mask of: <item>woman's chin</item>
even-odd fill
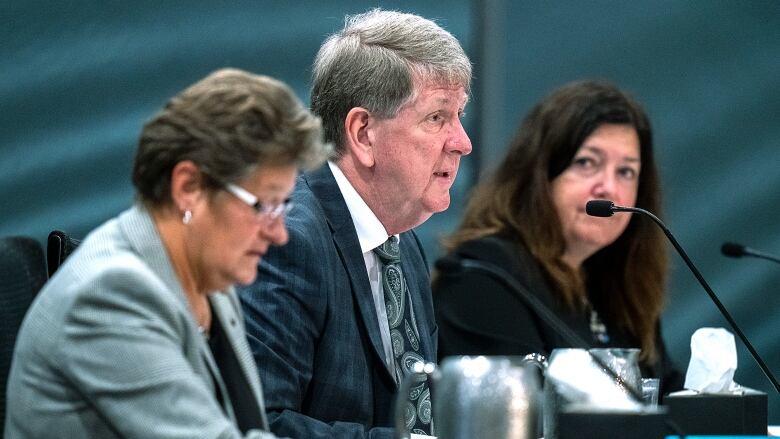
[[[251,284],[256,280],[257,276],[257,270],[255,265],[255,269],[250,273],[246,273],[238,276],[235,282],[237,284],[243,285],[247,285]]]

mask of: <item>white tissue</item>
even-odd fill
[[[722,328],[700,328],[691,337],[691,357],[686,376],[684,387],[702,393],[728,393],[738,387],[733,380],[737,365],[737,356],[734,336],[728,331]]]

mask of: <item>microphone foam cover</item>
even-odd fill
[[[722,254],[726,256],[733,257],[740,257],[745,255],[745,247],[742,245],[730,242],[727,242],[722,245],[721,250]]]
[[[613,215],[613,210],[614,205],[612,201],[608,200],[591,200],[586,203],[586,213],[591,216],[600,217],[609,217]]]

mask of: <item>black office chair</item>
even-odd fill
[[[25,314],[35,296],[47,279],[46,268],[43,250],[40,244],[31,238],[25,237],[6,237],[0,239],[0,433],[4,427],[6,400],[6,383],[10,367],[16,336]]]
[[[48,275],[50,278],[68,256],[74,251],[81,241],[71,237],[63,231],[58,230],[54,230],[48,235],[47,248]]]

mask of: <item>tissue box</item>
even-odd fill
[[[753,389],[743,388],[745,393],[740,395],[724,394],[696,394],[689,391],[675,392],[664,397],[663,402],[669,409],[669,414],[671,418],[685,434],[700,435],[755,435],[766,436],[768,419],[767,411],[768,403],[767,394]]]
[[[670,432],[665,424],[668,417],[666,407],[659,407],[655,409],[640,413],[622,412],[591,411],[578,409],[565,409],[559,414],[558,433],[558,439],[664,439]]]

